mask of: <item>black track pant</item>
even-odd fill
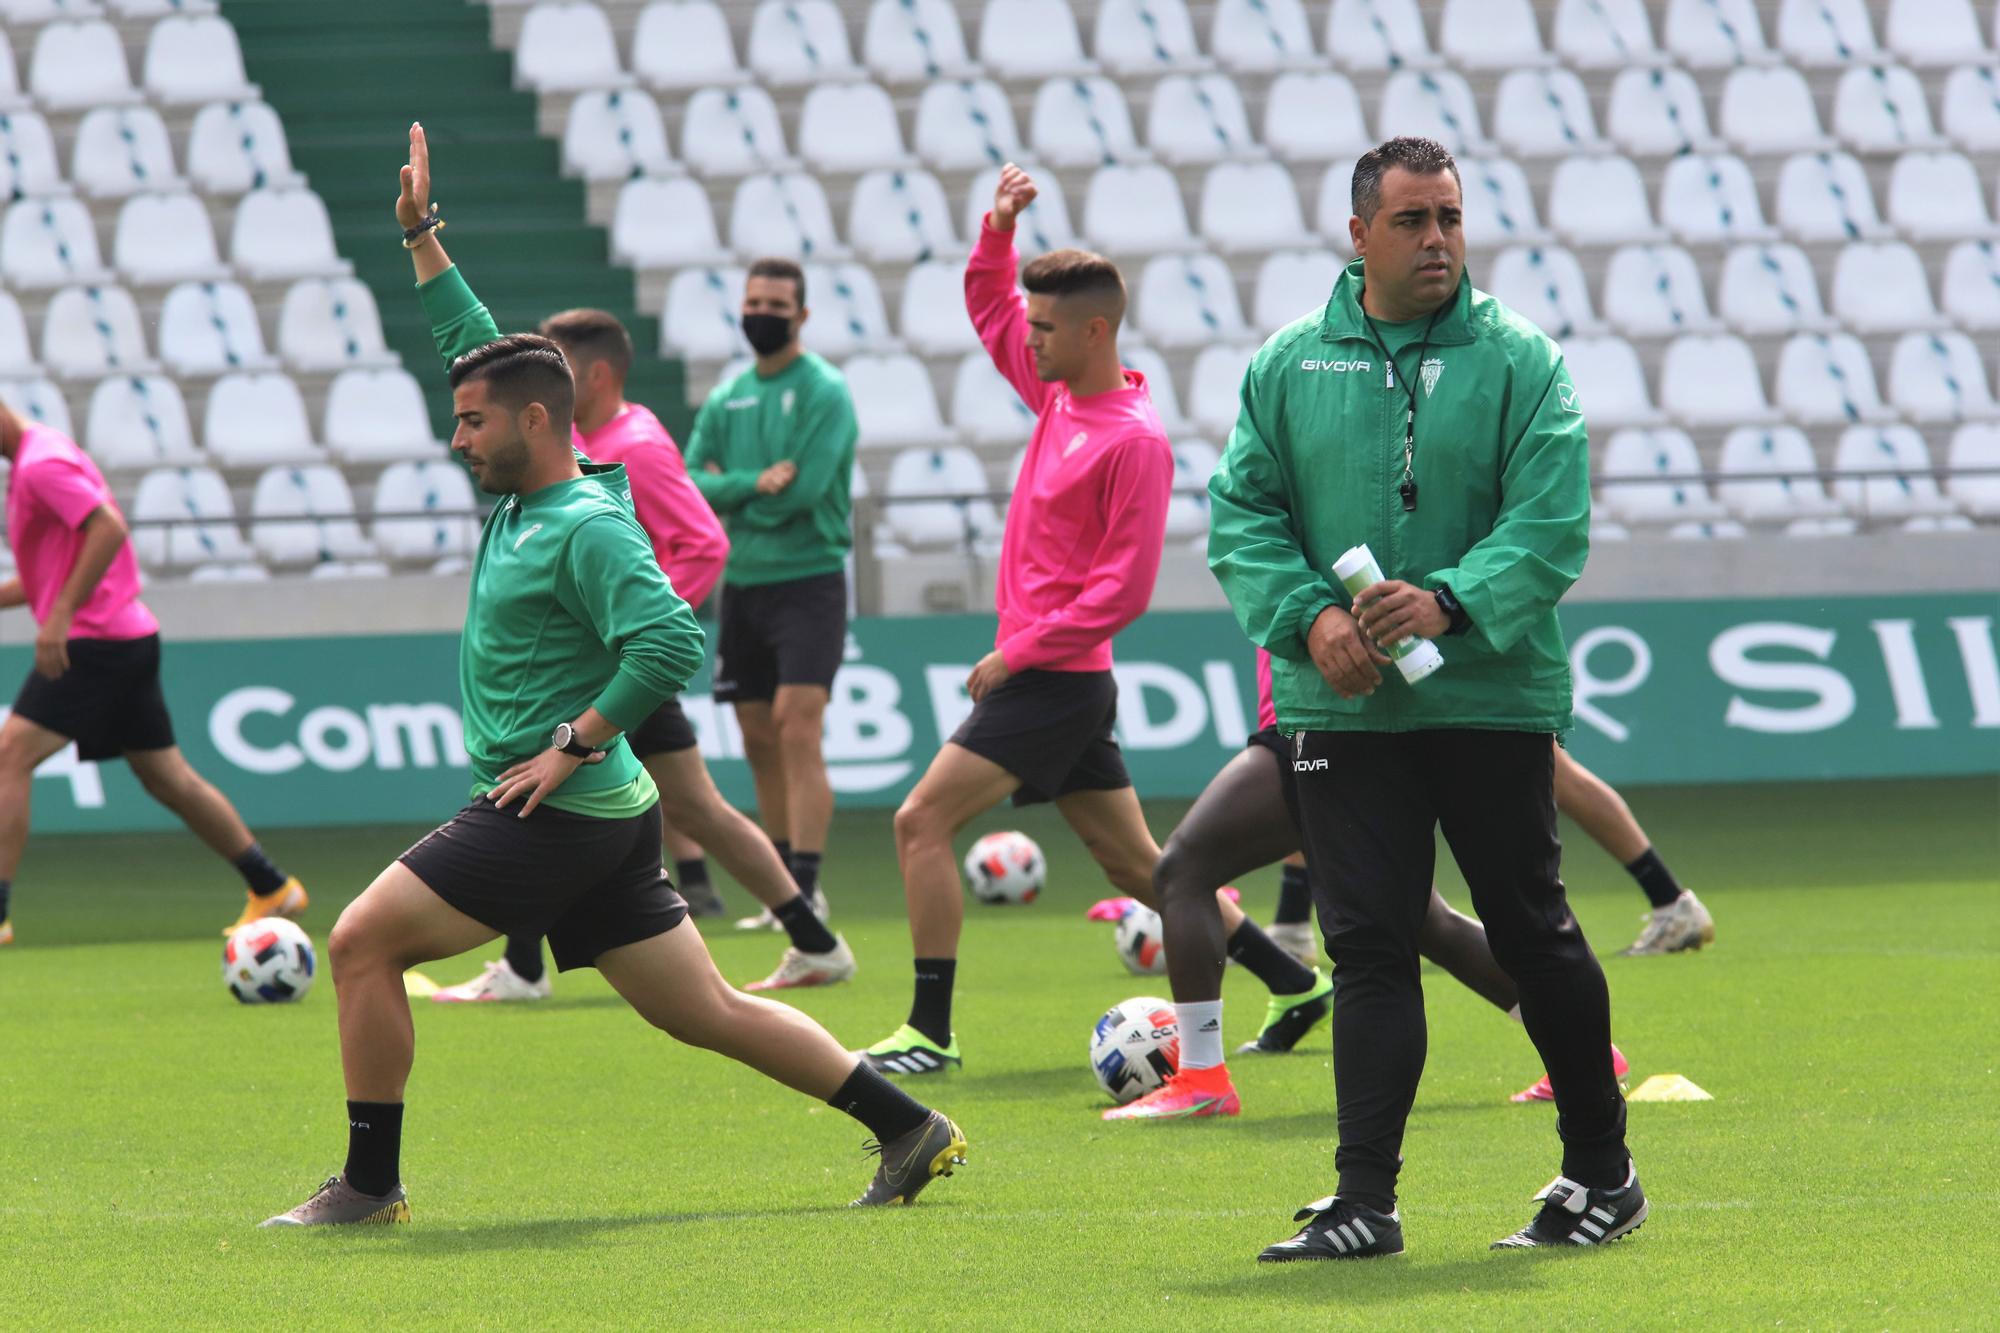
[[[1517,982],[1523,1020],[1556,1091],[1564,1175],[1593,1187],[1623,1184],[1625,1109],[1611,1065],[1608,993],[1603,974],[1565,900],[1553,792],[1553,748],[1546,733],[1437,729],[1410,733],[1306,732],[1296,738],[1294,766],[1305,843],[1330,956],[1335,964],[1334,1061],[1340,1142],[1336,1157],[1340,1193],[1380,1206],[1393,1199],[1404,1131],[1425,1061],[1426,1033],[1417,941],[1430,897],[1435,857],[1434,830],[1441,826],[1498,962]]]

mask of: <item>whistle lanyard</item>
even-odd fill
[[[1413,472],[1415,440],[1414,425],[1416,402],[1415,384],[1406,380],[1399,382],[1395,360],[1371,317],[1364,314],[1364,320],[1386,363],[1386,387],[1403,389],[1407,399],[1404,450],[1405,454],[1403,474],[1398,489],[1404,512],[1415,512],[1418,500],[1418,488]],[[1432,331],[1444,307],[1440,306],[1432,315],[1426,326],[1419,348],[1418,371],[1420,376]]]

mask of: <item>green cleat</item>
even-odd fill
[[[864,1194],[850,1203],[850,1207],[913,1203],[920,1192],[936,1177],[952,1175],[954,1166],[964,1165],[967,1143],[964,1133],[946,1116],[933,1109],[923,1123],[889,1143],[865,1145],[870,1152],[880,1153],[881,1163]]]
[[[1237,1054],[1288,1053],[1316,1027],[1330,1016],[1333,980],[1315,969],[1315,984],[1307,991],[1291,995],[1271,995],[1265,1022],[1257,1038],[1239,1047]]]
[[[942,1073],[963,1065],[955,1039],[947,1046],[940,1047],[912,1026],[905,1024],[890,1036],[858,1053],[871,1069],[886,1074],[917,1075]]]

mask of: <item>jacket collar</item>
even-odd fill
[[[1360,300],[1364,284],[1364,260],[1358,256],[1344,268],[1325,307],[1319,329],[1320,341],[1327,342],[1353,339],[1374,342],[1375,338],[1366,321]],[[1478,335],[1472,311],[1473,284],[1468,270],[1463,272],[1456,292],[1439,317],[1428,340],[1432,347],[1472,343]]]

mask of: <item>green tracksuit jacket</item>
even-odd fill
[[[1243,380],[1238,420],[1210,488],[1209,562],[1247,634],[1272,653],[1274,700],[1284,729],[1393,732],[1456,727],[1563,733],[1571,726],[1571,675],[1555,605],[1581,573],[1587,555],[1590,502],[1585,418],[1556,343],[1466,279],[1431,329],[1423,367],[1408,325],[1389,333],[1389,347],[1401,347],[1396,380],[1416,386],[1416,511],[1405,513],[1399,495],[1408,397],[1387,383],[1382,353],[1361,313],[1362,260],[1350,263],[1324,307],[1280,331],[1258,352]],[[1445,667],[1413,687],[1390,666],[1374,695],[1343,701],[1309,661],[1306,632],[1325,606],[1350,604],[1330,567],[1346,548],[1366,542],[1388,576],[1433,589],[1448,584],[1471,618],[1469,632],[1439,640]]]

